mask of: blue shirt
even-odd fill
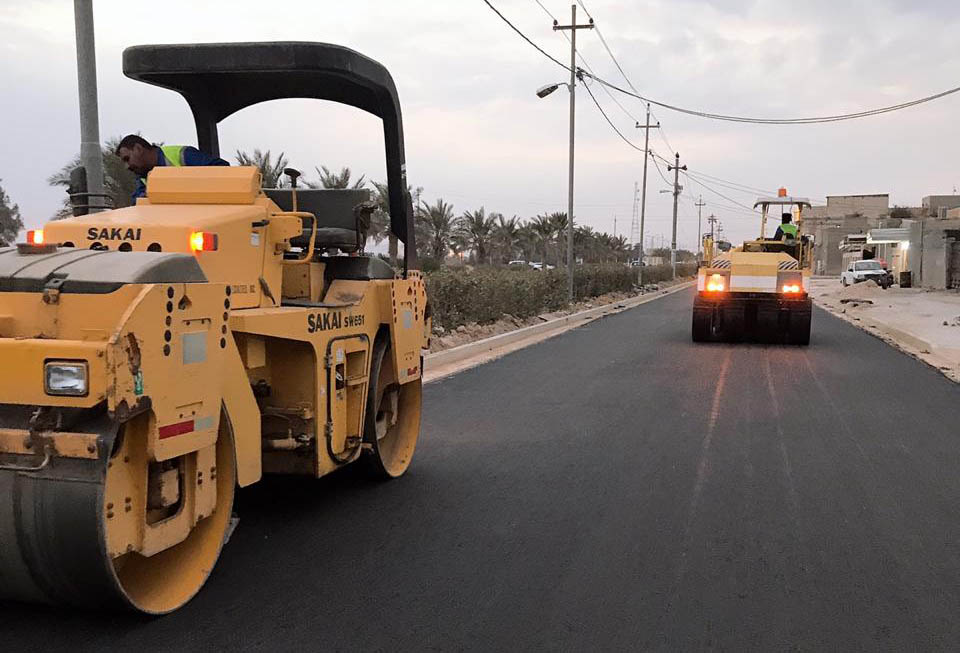
[[[194,147],[190,146],[185,146],[182,151],[183,166],[230,166],[229,162],[201,151]],[[136,204],[137,198],[146,196],[146,181],[145,177],[138,177],[137,182],[137,186],[132,196],[133,204]],[[167,166],[168,164],[164,154],[160,148],[157,148],[157,166]]]

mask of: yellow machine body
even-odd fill
[[[331,100],[369,112],[383,120],[388,188],[389,231],[405,248],[401,266],[363,252],[372,206],[367,191],[295,189],[296,171],[286,171],[294,188],[261,190],[261,172],[255,167],[155,167],[146,178],[146,195],[130,207],[71,217],[28,234],[28,241],[0,252],[0,598],[95,607],[124,607],[152,614],[170,613],[194,596],[206,582],[229,532],[235,488],[251,485],[268,473],[320,477],[355,462],[378,478],[395,478],[408,470],[419,436],[422,398],[422,350],[429,345],[430,314],[424,281],[416,266],[412,208],[406,179],[399,100],[390,73],[378,63],[348,48],[320,43],[284,42],[138,46],[124,52],[124,71],[129,77],[181,92],[193,110],[201,150],[218,154],[218,121],[245,107],[268,100],[293,97]]]
[[[740,246],[722,253],[709,235],[704,238],[704,256],[697,275],[697,293],[694,303],[692,335],[694,341],[728,340],[754,340],[764,342],[782,342],[805,345],[809,343],[812,304],[808,294],[812,267],[813,242],[807,237],[785,240],[768,239],[765,234],[769,206],[797,206],[797,223],[802,226],[802,208],[810,205],[806,199],[783,196],[776,198],[759,198],[757,205],[762,206],[760,238],[745,242]]]

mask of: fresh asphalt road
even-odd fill
[[[5,604],[0,607],[0,632],[7,650],[147,650],[700,649],[958,649],[960,636],[960,390],[935,371],[818,309],[810,347],[694,345],[689,341],[691,290],[610,317],[426,387],[422,442],[410,474],[389,484],[370,484],[348,470],[321,481],[273,479],[240,493],[240,524],[204,591],[179,613],[156,619]]]

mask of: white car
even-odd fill
[[[851,262],[846,269],[841,275],[841,282],[843,286],[847,286],[869,280],[873,280],[879,285],[884,286],[888,285],[889,273],[878,261],[872,260],[861,260]]]

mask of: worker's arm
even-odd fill
[[[782,230],[779,226],[776,231],[774,236],[774,240],[782,240],[783,238],[783,232]]]
[[[146,196],[146,186],[144,178],[138,176],[136,182],[136,186],[134,191],[131,197],[132,201],[131,204],[136,205],[138,198]]]
[[[182,156],[184,166],[230,166],[229,162],[201,151],[191,146],[183,147]]]

